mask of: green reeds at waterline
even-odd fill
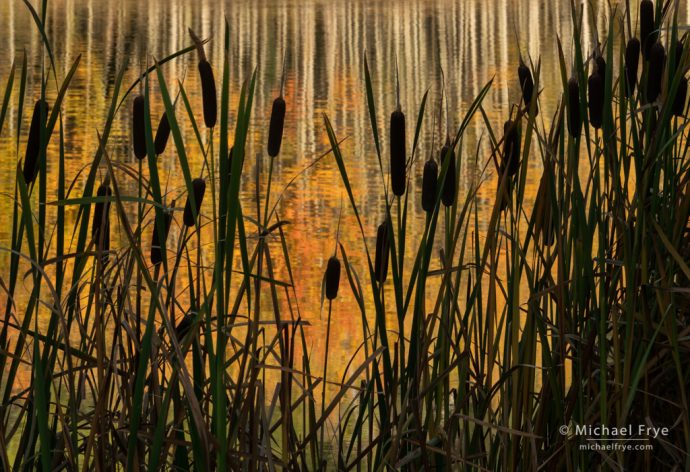
[[[188,197],[184,208],[183,219],[184,224],[188,227],[194,226],[198,217],[205,192],[206,186],[205,180],[201,178],[197,178],[192,181],[193,193],[194,211],[192,205],[192,200]]]
[[[643,48],[644,57],[648,59],[652,47],[657,41],[658,34],[655,30],[654,11],[654,3],[650,0],[642,0],[640,4],[639,16],[640,24],[640,35]]]
[[[154,266],[162,263],[163,252],[161,248],[166,244],[168,235],[172,224],[173,216],[173,212],[175,205],[175,201],[173,200],[169,209],[165,212],[163,220],[164,226],[162,232],[163,239],[161,243],[160,236],[161,232],[154,222],[152,236],[150,259]]]
[[[377,229],[376,244],[374,267],[375,280],[380,284],[385,282],[387,278],[389,261],[390,246],[388,232],[388,222],[386,221],[379,225]]]
[[[632,37],[627,41],[625,52],[625,62],[624,66],[625,70],[627,96],[631,97],[637,85],[637,77],[639,64],[640,48],[640,42],[636,37]]]
[[[279,154],[282,142],[286,109],[286,103],[282,95],[273,100],[272,110],[270,118],[268,140],[267,150],[270,157],[275,157]]]
[[[145,100],[143,95],[139,95],[133,99],[132,118],[132,144],[135,157],[139,160],[143,160],[147,154],[146,149],[145,126]]]
[[[504,124],[504,128],[503,157],[500,168],[500,173],[508,172],[506,173],[511,178],[516,175],[520,167],[520,135],[519,124],[508,119]]]
[[[208,61],[204,50],[203,43],[193,31],[191,28],[188,28],[189,34],[197,49],[199,56],[198,68],[200,77],[202,92],[202,99],[204,122],[207,128],[212,128],[216,125],[217,119],[217,97],[215,81],[212,67]]]
[[[588,98],[589,120],[590,124],[596,129],[600,129],[603,121],[604,99],[604,79],[597,67],[588,78]]]
[[[457,191],[455,154],[451,148],[449,138],[447,138],[446,142],[442,148],[440,154],[441,166],[445,165],[446,159],[450,159],[443,184],[442,193],[442,202],[444,206],[448,207],[452,206],[455,201]]]
[[[399,107],[391,114],[390,123],[390,177],[393,194],[397,196],[401,196],[405,194],[406,180],[406,165],[405,116]]]
[[[529,109],[533,94],[534,90],[534,82],[531,73],[529,69],[525,64],[521,56],[518,68],[518,76],[522,94],[523,101],[525,106]],[[538,105],[535,103],[534,110],[535,115],[539,114],[538,113]]]
[[[665,50],[662,44],[656,41],[649,52],[649,68],[646,92],[647,103],[653,103],[658,98],[661,92],[663,75],[666,56]]]
[[[424,164],[422,186],[422,197],[421,202],[423,210],[428,213],[432,212],[435,206],[437,191],[438,169],[438,165],[434,159],[430,159]]]
[[[337,256],[332,256],[328,261],[325,276],[325,292],[327,300],[332,300],[337,297],[340,281],[341,265]]]
[[[92,229],[91,233],[93,242],[99,250],[107,252],[110,247],[110,203],[107,199],[112,196],[112,191],[106,179],[97,189],[97,196],[102,198],[106,201],[98,201],[95,206],[92,223]]]
[[[571,77],[568,82],[567,86],[568,100],[568,116],[567,125],[569,134],[574,138],[579,138],[581,131],[580,100],[580,93],[578,81],[575,77]]]
[[[169,121],[166,112],[164,112],[160,120],[156,133],[154,141],[154,147],[156,155],[161,155],[165,150],[170,134],[171,130]]]
[[[39,160],[41,150],[47,148],[47,143],[41,143],[41,140],[47,138],[41,136],[42,132],[45,128],[48,115],[48,107],[47,102],[43,99],[38,99],[35,104],[29,131],[23,167],[23,176],[26,183],[28,184],[32,182],[36,179],[40,167]]]

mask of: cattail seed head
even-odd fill
[[[529,108],[532,98],[534,90],[534,84],[532,76],[530,70],[520,59],[520,63],[518,69],[518,76],[522,94],[523,99],[525,106]],[[538,114],[538,107],[535,103],[535,115]]]
[[[640,41],[634,37],[627,42],[625,53],[625,74],[627,81],[627,90],[628,97],[632,96],[636,86],[640,51]]]
[[[340,262],[336,256],[332,256],[328,261],[325,276],[325,290],[327,299],[332,300],[336,298],[338,293],[340,277],[341,266]]]
[[[207,128],[213,128],[217,121],[217,103],[216,88],[213,71],[210,64],[206,59],[201,59],[198,65],[202,89],[202,96],[204,121]]]
[[[664,66],[665,64],[665,50],[662,44],[657,41],[651,48],[649,55],[649,69],[647,85],[647,99],[648,103],[652,103],[659,97],[661,90]]]
[[[164,112],[159,123],[156,133],[154,141],[154,146],[156,155],[161,155],[164,151],[167,145],[171,130],[169,121],[167,116],[167,112]]]
[[[396,110],[391,114],[390,125],[390,173],[392,190],[395,196],[401,196],[405,193],[406,179],[406,155],[405,132],[405,116],[402,111]]]
[[[655,30],[654,13],[654,3],[650,0],[642,0],[640,4],[640,34],[645,58],[649,58],[652,46],[656,43],[658,34]]]
[[[602,55],[598,53],[595,57],[595,66],[596,64],[595,70],[600,76],[602,80],[602,83],[605,83],[607,68],[606,62]]]
[[[286,111],[286,103],[281,95],[274,100],[270,120],[268,142],[268,153],[270,157],[275,157],[279,154],[282,142],[285,115]]]
[[[457,185],[456,184],[456,168],[455,155],[448,140],[441,150],[441,162],[443,166],[446,159],[450,159],[443,184],[442,193],[442,203],[447,207],[452,206],[455,201]]]
[[[189,197],[187,199],[184,210],[183,219],[184,224],[188,227],[194,226],[196,222],[195,215],[198,217],[203,199],[206,185],[204,179],[200,178],[195,178],[192,183],[195,208],[195,212],[192,211],[192,203]]]
[[[92,222],[92,238],[95,244],[100,250],[109,251],[110,233],[109,215],[110,203],[108,200],[103,202],[97,202],[95,205],[94,214]],[[112,194],[110,187],[107,183],[102,183],[97,190],[97,197],[110,197]]]
[[[684,114],[688,88],[688,80],[686,77],[682,77],[679,83],[675,98],[674,99],[672,110],[673,115],[681,118]]]
[[[45,129],[48,113],[48,106],[46,100],[40,99],[36,103],[34,109],[30,126],[26,149],[25,157],[23,165],[23,176],[26,183],[28,184],[32,182],[36,179],[39,169],[39,158],[41,153],[41,149],[48,147],[46,142],[41,147],[41,130]],[[43,138],[47,140],[47,136]]]
[[[568,131],[573,138],[579,138],[581,131],[580,102],[579,84],[576,79],[573,77],[568,80],[568,103],[569,107],[568,122]]]
[[[433,211],[435,205],[437,192],[438,165],[432,158],[425,163],[423,174],[422,189],[422,207],[425,212],[429,213]]]
[[[387,277],[388,271],[388,264],[390,247],[388,233],[388,223],[385,222],[378,226],[377,232],[376,243],[375,261],[374,265],[375,277],[378,283],[384,283]]]
[[[504,137],[503,160],[500,171],[502,175],[507,169],[507,175],[511,177],[517,174],[520,166],[520,135],[517,123],[509,120],[504,123]]]
[[[134,98],[133,104],[132,141],[135,157],[140,160],[144,159],[147,156],[145,134],[145,99],[141,94]]]
[[[166,244],[168,235],[170,230],[173,218],[173,214],[172,210],[176,204],[173,200],[170,210],[164,213],[163,221],[164,225],[163,230],[163,241],[161,242],[159,238],[159,229],[154,221],[150,257],[152,264],[157,265],[162,263],[163,250],[162,249]]]
[[[591,125],[596,129],[600,129],[602,125],[603,119],[604,86],[603,78],[597,70],[588,77],[588,97],[589,119]]]

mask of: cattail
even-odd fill
[[[672,71],[671,76],[675,75],[675,71],[680,67],[683,55],[684,43],[682,40],[678,40],[676,44],[675,51],[675,59],[673,73]]]
[[[603,78],[598,71],[594,71],[588,78],[588,97],[589,119],[591,125],[596,129],[601,129],[603,119],[604,85]]]
[[[665,65],[665,50],[662,44],[657,42],[652,47],[649,54],[649,69],[647,85],[647,99],[648,103],[652,103],[659,97],[661,90],[664,65]]]
[[[441,150],[441,162],[443,166],[446,158],[450,159],[444,181],[442,191],[442,203],[447,207],[452,206],[455,201],[456,195],[456,175],[455,156],[453,150],[451,149],[449,139]]]
[[[573,138],[579,138],[581,130],[580,101],[579,85],[576,79],[573,77],[568,80],[568,103],[569,107],[568,124],[568,131]]]
[[[625,53],[625,73],[627,81],[627,90],[628,97],[632,96],[636,86],[640,51],[640,41],[634,37],[627,42]]]
[[[390,171],[392,190],[395,196],[401,196],[405,193],[406,179],[406,155],[405,132],[405,114],[399,109],[391,113],[390,126]]]
[[[283,134],[285,113],[286,111],[286,103],[281,95],[274,100],[270,120],[268,142],[268,153],[270,157],[275,157],[279,154],[281,146]]]
[[[166,147],[170,134],[171,130],[169,121],[167,116],[167,112],[164,112],[159,123],[156,133],[154,141],[154,146],[156,155],[161,155],[164,151]]]
[[[602,80],[602,84],[606,83],[605,82],[607,70],[606,62],[602,55],[598,53],[595,57],[595,63],[596,67],[595,70],[600,76]]]
[[[383,284],[387,277],[390,245],[388,235],[388,223],[386,221],[377,227],[376,247],[374,268],[376,281]]]
[[[95,203],[94,216],[92,222],[92,238],[95,244],[104,251],[108,251],[109,249],[110,236],[109,225],[109,217],[110,201],[104,201]],[[112,194],[110,187],[107,183],[102,183],[97,190],[97,197],[110,197]]]
[[[688,88],[688,80],[686,77],[682,77],[677,90],[676,95],[674,99],[672,110],[673,115],[679,117],[683,116],[684,114]]]
[[[132,138],[134,154],[137,159],[141,160],[145,158],[147,154],[146,148],[145,131],[145,100],[142,95],[138,95],[133,102],[133,113],[132,115],[133,119]]]
[[[209,128],[213,128],[217,120],[217,101],[215,81],[212,68],[206,57],[202,42],[190,28],[188,30],[195,45],[200,58],[198,67],[202,89],[202,98],[204,118],[205,125]]]
[[[212,68],[209,62],[204,59],[199,62],[198,66],[202,88],[202,101],[203,105],[204,121],[207,128],[212,128],[215,126],[217,119],[217,102],[215,81]]]
[[[507,170],[507,175],[511,177],[515,175],[518,171],[520,166],[520,136],[517,123],[509,120],[504,123],[504,137],[503,160],[500,171],[502,175]]]
[[[325,276],[325,290],[327,299],[332,300],[337,297],[340,279],[341,264],[336,256],[332,256],[328,261]]]
[[[193,326],[194,320],[193,316],[188,313],[185,313],[180,321],[175,328],[175,335],[178,341],[178,342],[182,341],[187,334]]]
[[[643,47],[644,56],[648,59],[652,46],[657,42],[657,33],[655,32],[654,15],[654,6],[652,0],[642,0],[640,4],[640,34]]]
[[[26,183],[28,184],[34,181],[38,174],[39,168],[39,159],[41,148],[45,149],[48,143],[44,143],[41,147],[41,130],[45,129],[48,113],[48,105],[45,100],[39,99],[36,103],[34,109],[29,131],[23,168],[23,176]],[[42,138],[47,140],[47,135]]]
[[[172,210],[175,205],[175,201],[173,200],[170,210],[164,213],[163,220],[164,225],[163,230],[163,239],[162,244],[159,238],[159,229],[154,221],[154,225],[152,239],[150,256],[151,262],[155,265],[162,264],[162,248],[165,246],[172,222],[173,218]]]
[[[205,180],[201,178],[197,178],[192,181],[194,201],[195,205],[195,212],[192,211],[192,203],[188,196],[185,206],[183,216],[183,222],[187,227],[191,227],[195,225],[195,215],[198,217],[203,199],[206,185]]]
[[[529,69],[520,58],[520,63],[518,69],[518,76],[522,93],[523,100],[525,105],[529,109],[531,102],[533,94],[534,88],[534,84],[533,79],[531,73]],[[535,115],[538,114],[538,106],[535,102],[535,107],[534,109]]]
[[[435,206],[437,191],[438,167],[437,163],[433,159],[429,159],[425,164],[423,173],[422,190],[422,207],[424,211],[428,213],[432,212]]]

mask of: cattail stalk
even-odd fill
[[[336,298],[338,293],[340,278],[341,266],[340,262],[336,256],[332,256],[328,261],[325,276],[325,291],[327,300],[332,300]]]
[[[43,98],[36,101],[30,126],[23,166],[23,176],[27,185],[35,180],[38,174],[39,168],[39,158],[42,150],[46,150],[47,142],[41,143],[41,134],[46,125],[48,113],[48,104]],[[47,136],[42,137],[47,141]]]
[[[183,221],[186,226],[191,227],[195,225],[196,221],[195,217],[198,218],[206,187],[205,180],[201,178],[195,178],[192,183],[193,189],[194,205],[195,211],[192,211],[192,203],[190,197],[187,198],[183,215]]]
[[[387,277],[388,273],[389,257],[390,247],[388,233],[388,222],[384,222],[378,226],[377,232],[376,243],[375,262],[374,264],[375,278],[378,283],[384,283]]]
[[[647,102],[652,103],[656,101],[661,92],[663,73],[665,62],[665,50],[662,44],[657,41],[651,48],[649,55],[649,68],[647,86]]]
[[[202,89],[202,97],[204,121],[207,128],[212,128],[216,125],[217,119],[217,97],[215,81],[212,67],[208,61],[204,50],[203,43],[190,27],[189,34],[197,49],[199,56],[199,62],[198,67]]]
[[[422,207],[425,212],[430,213],[432,212],[435,206],[437,191],[438,169],[438,165],[433,159],[429,159],[425,164],[423,173],[422,190]]]
[[[133,101],[132,124],[132,143],[135,157],[139,160],[143,160],[147,156],[145,133],[145,100],[143,95],[138,95]]]
[[[163,221],[164,225],[163,230],[163,239],[161,243],[159,235],[160,232],[154,220],[154,224],[151,247],[150,258],[153,265],[158,265],[162,263],[163,252],[162,248],[166,245],[167,239],[171,226],[173,218],[173,210],[175,206],[175,202],[174,199],[168,212],[167,210],[163,217]]]
[[[628,97],[631,97],[636,87],[640,52],[640,41],[634,37],[627,42],[625,53],[625,73],[627,89],[626,89]]]

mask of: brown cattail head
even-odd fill
[[[162,263],[163,252],[162,248],[165,246],[172,222],[173,218],[173,210],[175,205],[175,201],[173,201],[169,210],[165,212],[163,219],[163,240],[161,244],[159,233],[159,229],[154,220],[150,257],[151,261],[155,266]]]
[[[388,232],[388,222],[385,222],[378,226],[377,232],[376,243],[375,262],[374,264],[375,278],[378,283],[384,283],[387,277],[388,271],[388,265],[390,246]]]
[[[502,174],[507,171],[507,175],[511,177],[517,174],[520,166],[520,135],[518,127],[518,124],[510,120],[509,120],[504,123],[504,138],[503,159],[501,166],[500,173]]]
[[[435,207],[437,191],[438,169],[438,165],[433,159],[429,159],[425,164],[423,173],[422,190],[422,207],[425,212],[431,213]]]
[[[215,126],[217,119],[217,104],[216,87],[212,68],[208,60],[202,59],[199,63],[198,67],[200,75],[202,90],[202,96],[204,119],[205,124],[207,128],[212,128]]]
[[[109,245],[110,236],[109,225],[109,217],[110,201],[105,201],[95,203],[94,215],[92,223],[92,238],[96,246],[103,251],[109,251]],[[112,194],[110,187],[107,183],[102,183],[97,190],[97,197],[110,197]]]
[[[29,131],[23,168],[23,176],[26,183],[28,184],[34,181],[38,174],[39,168],[39,159],[42,149],[47,148],[47,142],[41,146],[41,133],[45,128],[48,115],[48,107],[47,102],[43,99],[39,99],[35,104]],[[47,141],[47,135],[42,138]]]
[[[533,79],[531,73],[529,69],[524,63],[521,58],[518,70],[518,76],[522,93],[523,100],[525,105],[529,109],[533,94],[534,88],[534,84]],[[538,107],[535,102],[535,115],[538,114]]]
[[[660,94],[662,85],[663,71],[665,63],[665,50],[662,44],[657,41],[651,48],[649,55],[649,69],[647,85],[647,102],[651,103],[656,101]]]
[[[183,219],[184,224],[188,227],[194,226],[196,222],[195,215],[198,217],[203,199],[206,185],[204,179],[200,178],[197,178],[192,181],[195,210],[193,213],[192,208],[192,203],[189,197],[187,199],[184,210]]]
[[[599,74],[602,80],[602,83],[605,83],[606,76],[607,70],[607,66],[605,60],[601,54],[597,54],[595,57],[595,72]]]
[[[133,102],[132,141],[135,157],[140,160],[144,159],[147,156],[145,134],[145,100],[142,95],[138,95]]]
[[[640,34],[643,47],[644,56],[648,59],[652,47],[657,41],[658,32],[655,31],[654,12],[654,3],[650,0],[642,0],[640,4]]]
[[[568,80],[568,104],[569,108],[568,121],[568,131],[573,138],[579,138],[581,131],[580,102],[580,98],[579,85],[576,79],[573,77]]]
[[[686,77],[682,77],[677,90],[676,95],[674,99],[672,110],[673,115],[679,117],[683,116],[684,114],[688,88],[688,80]]]
[[[597,69],[588,77],[588,97],[589,119],[591,125],[596,129],[601,129],[603,119],[604,97],[604,85],[603,78]]]
[[[447,139],[446,143],[441,150],[440,158],[443,166],[447,158],[450,159],[443,184],[442,193],[442,203],[447,207],[451,206],[455,203],[457,185],[456,184],[456,168],[455,155],[448,139]]]
[[[336,256],[332,256],[328,261],[325,276],[325,290],[327,299],[331,300],[336,299],[339,287],[341,266],[340,262]]]
[[[395,196],[401,196],[405,193],[406,179],[406,155],[405,132],[405,114],[400,110],[396,110],[391,114],[390,125],[390,173],[392,190]]]
[[[634,37],[627,42],[625,53],[625,74],[627,81],[626,86],[627,86],[626,90],[629,98],[631,97],[635,89],[637,82],[637,78],[640,50],[640,41]]]
[[[164,151],[166,147],[170,134],[171,130],[168,118],[166,112],[164,112],[159,123],[156,133],[154,141],[154,146],[156,155],[161,155]]]
[[[282,142],[284,123],[286,108],[286,103],[283,97],[279,96],[274,100],[270,120],[268,142],[268,153],[270,157],[275,157],[279,154]]]

